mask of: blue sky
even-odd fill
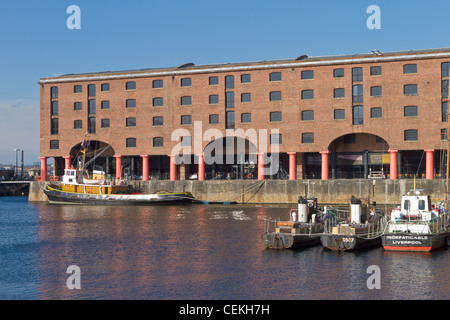
[[[190,1],[96,0],[40,0],[0,0],[0,163],[8,164],[15,163],[14,147],[25,150],[25,164],[39,161],[39,88],[37,82],[43,77],[72,73],[177,66],[187,62],[203,64],[282,59],[294,58],[303,54],[314,56],[341,54],[366,53],[374,49],[390,51],[450,47],[450,0],[419,1],[413,0],[368,1],[362,0],[318,0],[314,1],[292,0],[269,1],[265,0]],[[66,11],[70,5],[78,5],[81,10],[81,30],[69,30],[65,23],[70,16]],[[381,30],[369,30],[365,23],[370,16],[366,11],[371,4],[381,8]]]

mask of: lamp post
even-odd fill
[[[21,150],[19,149],[14,149],[16,158],[16,163],[14,173],[14,178],[17,179],[17,175],[18,159],[17,152]]]

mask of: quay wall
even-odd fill
[[[424,194],[428,194],[434,199],[445,199],[446,183],[444,179],[427,180],[423,179],[418,180],[404,179],[399,180],[339,179],[333,180],[265,180],[261,181],[255,180],[217,180],[195,181],[184,180],[170,181],[166,180],[148,181],[133,181],[129,183],[138,191],[145,193],[153,193],[164,190],[171,192],[191,192],[196,199],[206,201],[235,201],[239,203],[260,204],[296,204],[299,196],[315,196],[320,204],[347,204],[352,195],[358,198],[373,200],[378,204],[399,204],[401,196],[414,189],[419,190]],[[33,202],[48,201],[42,191],[49,182],[32,182],[29,191],[29,201]]]

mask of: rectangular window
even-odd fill
[[[313,144],[314,142],[314,133],[302,133],[302,144]]]
[[[251,81],[251,75],[249,74],[242,74],[241,77],[241,83],[250,83]]]
[[[449,81],[448,79],[446,80],[442,80],[442,98],[443,98],[447,99],[449,96]]]
[[[209,104],[218,104],[219,102],[219,95],[210,95],[209,98]]]
[[[96,114],[96,99],[89,99],[88,102],[88,114]]]
[[[441,107],[442,118],[442,122],[447,122],[448,116],[448,101],[443,101]]]
[[[88,97],[95,97],[96,95],[96,88],[95,84],[91,84],[89,85],[88,86]]]
[[[153,117],[153,126],[163,126],[163,117],[161,116],[155,116],[157,117]]]
[[[281,72],[272,72],[274,73],[270,73],[269,78],[270,81],[281,81]]]
[[[355,82],[362,82],[363,80],[363,69],[360,67],[356,67],[352,69],[352,81]]]
[[[182,137],[181,138],[181,147],[190,147],[192,145],[192,141],[191,136],[184,136]]]
[[[82,129],[82,120],[74,120],[74,129]]]
[[[163,80],[159,79],[157,80],[153,80],[152,83],[152,88],[163,88]]]
[[[343,109],[335,109],[334,112],[334,119],[337,120],[344,120],[345,118],[345,110]]]
[[[126,82],[126,90],[135,90],[136,88],[136,82],[134,81],[128,81],[130,82]]]
[[[50,149],[53,150],[58,150],[59,148],[59,140],[50,140]]]
[[[336,78],[343,78],[345,74],[343,68],[337,68],[339,69],[334,69],[333,72],[333,77]]]
[[[251,123],[251,113],[242,113],[241,116],[241,123]]]
[[[226,129],[234,129],[235,127],[235,115],[234,111],[227,111],[226,114]]]
[[[59,122],[58,118],[52,118],[51,121],[51,134],[54,135],[59,133]]]
[[[448,128],[443,128],[445,129],[441,129],[441,140],[446,141],[448,140],[447,129]]]
[[[417,106],[405,106],[404,109],[404,117],[417,117],[418,115],[418,110]]]
[[[405,130],[404,133],[404,141],[418,141],[418,130],[414,129],[410,129],[412,130]]]
[[[281,92],[279,91],[273,91],[275,92],[270,92],[270,101],[280,101],[281,99]]]
[[[51,87],[51,98],[53,99],[57,99],[58,97],[58,87]]]
[[[136,127],[136,118],[132,117],[128,118],[126,118],[126,127]]]
[[[375,108],[371,108],[370,112],[370,116],[372,119],[377,118],[382,118],[382,108],[380,107],[373,107]]]
[[[88,133],[90,133],[95,134],[96,132],[96,117],[89,117],[88,120]]]
[[[282,113],[278,111],[274,112],[270,112],[270,122],[281,122],[282,120]]]
[[[153,147],[163,147],[163,137],[154,137],[153,140]]]
[[[101,128],[109,128],[110,126],[110,119],[101,119]]]
[[[271,134],[270,137],[270,144],[273,145],[281,145],[282,143],[282,135],[280,134]]]
[[[59,112],[59,106],[58,101],[51,101],[51,115],[53,116],[57,116]]]
[[[110,102],[109,100],[105,100],[101,102],[101,109],[104,110],[110,109]]]
[[[234,77],[233,75],[229,75],[225,77],[225,88],[228,89],[234,89],[235,87]]]
[[[410,84],[408,85],[404,85],[404,95],[417,95],[418,90],[417,89],[417,84]]]
[[[181,125],[191,125],[192,123],[192,119],[191,115],[182,115],[181,118]]]
[[[153,97],[152,103],[153,107],[158,107],[163,106],[163,98],[161,97],[155,97],[154,99]]]
[[[181,105],[191,105],[192,101],[191,96],[185,96],[181,97]]]
[[[380,66],[374,66],[370,68],[370,75],[372,76],[381,75],[382,73],[382,67]]]
[[[353,125],[362,125],[363,123],[363,106],[354,106],[353,109]]]
[[[210,77],[209,78],[209,85],[217,85],[219,84],[219,80],[218,76],[212,76]]]
[[[136,100],[134,99],[130,99],[126,100],[126,108],[136,108]]]
[[[225,105],[226,103],[226,108],[234,108],[235,106],[235,95],[233,91],[230,91],[226,92],[226,98]]]
[[[314,79],[314,71],[312,70],[306,70],[301,72],[301,78],[302,80],[309,79]]]
[[[241,96],[241,101],[242,103],[251,102],[251,93],[242,93]]]
[[[449,75],[450,62],[444,62],[443,64],[442,62],[441,69],[441,76],[444,77],[448,77]]]
[[[219,115],[217,114],[211,114],[213,115],[209,115],[209,124],[218,124],[219,122]]]
[[[74,110],[82,110],[82,102],[75,102],[74,105]]]
[[[310,121],[314,120],[314,111],[312,110],[305,110],[304,112],[303,110],[301,116],[303,121]]]
[[[345,96],[345,89],[343,88],[335,88],[334,91],[334,98],[344,98]]]
[[[101,91],[104,92],[109,92],[110,90],[110,84],[108,83],[105,83],[101,84]]]
[[[181,87],[191,87],[192,83],[192,82],[191,78],[182,78],[181,81]]]
[[[75,85],[74,88],[74,93],[81,93],[82,91],[82,86],[80,85]]]
[[[378,97],[382,96],[382,87],[380,86],[375,86],[370,88],[370,92],[371,96],[376,97]]]
[[[403,67],[403,73],[406,74],[417,73],[417,64],[405,64]]]
[[[310,100],[314,99],[314,90],[307,89],[309,90],[303,90],[301,93],[301,99],[304,100]]]
[[[136,138],[127,138],[126,141],[126,148],[136,148]]]
[[[353,88],[353,102],[359,102],[357,103],[363,102],[363,85],[354,85]]]

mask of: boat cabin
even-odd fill
[[[412,195],[409,194],[402,196],[401,207],[393,210],[392,213],[391,220],[396,220],[409,219],[415,220],[420,219],[429,220],[431,217],[431,210],[432,212],[431,203],[431,199],[429,195],[421,195],[418,191]]]
[[[63,183],[72,184],[80,183],[82,181],[83,177],[83,172],[78,169],[73,168],[69,168],[64,170]]]

